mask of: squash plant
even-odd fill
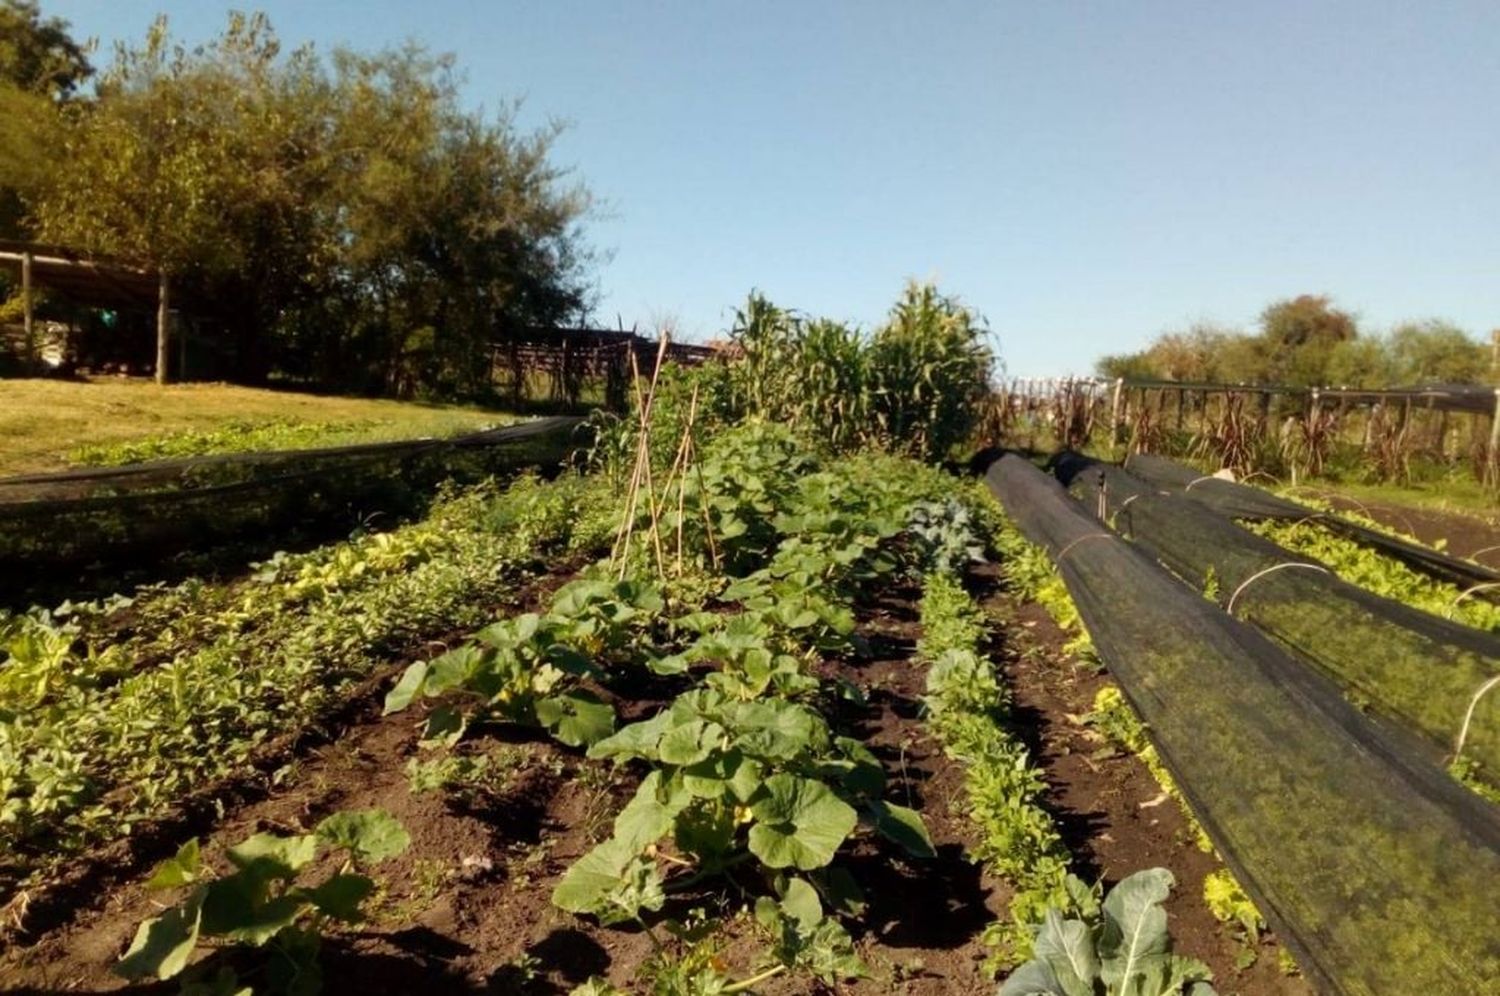
[[[858,741],[833,735],[824,719],[809,706],[777,698],[744,701],[710,687],[685,693],[651,719],[628,726],[590,748],[590,757],[647,760],[654,768],[616,820],[613,835],[574,864],[554,892],[553,903],[571,912],[594,915],[606,924],[639,918],[643,910],[659,910],[666,896],[657,858],[689,870],[693,881],[753,859],[771,874],[784,870],[813,871],[828,866],[842,844],[862,821],[920,858],[934,853],[925,827],[916,811],[883,800],[884,772],[876,758]],[[669,855],[658,844],[668,837],[676,854]]]
[[[772,581],[764,570],[732,584],[720,598],[740,604],[742,611],[729,615],[705,611],[680,617],[672,622],[679,636],[695,636],[680,652],[651,660],[647,665],[659,674],[681,674],[701,663],[714,668],[703,679],[706,686],[747,701],[772,693],[786,698],[809,697],[820,690],[820,682],[806,670],[808,663],[819,653],[842,653],[860,649],[864,643],[856,637],[854,617],[846,606],[791,583]]]
[[[496,623],[478,632],[472,641],[431,660],[412,663],[384,700],[386,715],[406,709],[418,696],[468,699],[472,707],[465,713],[449,705],[435,711],[426,724],[429,738],[456,742],[470,722],[491,716],[526,725],[543,727],[563,743],[574,747],[593,743],[613,731],[613,708],[579,684],[583,678],[602,678],[611,663],[635,658],[645,645],[643,634],[665,604],[657,588],[635,580],[614,582],[585,577],[559,590],[547,615],[530,613]]]
[[[375,889],[375,881],[354,869],[375,865],[403,852],[409,844],[408,832],[391,816],[380,810],[337,812],[321,822],[313,833],[293,836],[259,833],[230,848],[226,856],[235,871],[216,877],[203,864],[197,839],[190,840],[156,869],[146,886],[153,889],[192,888],[185,900],[176,907],[139,925],[134,941],[114,970],[126,979],[171,978],[182,973],[202,938],[215,938],[272,951],[265,970],[270,989],[296,995],[316,993],[322,985],[317,959],[321,933],[330,922],[357,923],[362,919],[361,904]],[[322,854],[329,851],[344,853],[340,869],[313,885],[306,881],[307,873]]]

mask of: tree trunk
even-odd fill
[[[26,368],[28,373],[35,371],[38,359],[33,306],[32,277],[32,256],[29,252],[23,254],[21,274],[22,278],[22,287]]]
[[[164,269],[159,272],[155,381],[159,384],[166,384],[169,353],[169,325],[170,291],[168,273]]]

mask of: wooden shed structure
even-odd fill
[[[88,306],[146,311],[154,308],[156,313],[156,354],[155,375],[158,382],[166,382],[170,338],[171,286],[166,273],[112,257],[95,255],[58,245],[14,240],[0,240],[0,267],[18,275],[22,293],[25,336],[25,362],[33,367],[37,359],[34,307],[34,288],[48,287],[72,301]]]

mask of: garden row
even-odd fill
[[[1068,873],[1070,857],[1045,806],[1046,785],[1014,731],[1007,693],[984,647],[988,625],[959,579],[995,527],[987,501],[937,471],[895,458],[820,459],[781,429],[753,425],[719,434],[698,463],[630,500],[628,489],[565,481],[520,489],[528,502],[555,488],[586,496],[603,523],[636,506],[611,555],[587,567],[537,609],[487,626],[444,653],[424,658],[387,686],[385,725],[415,713],[421,746],[408,765],[413,790],[448,789],[450,806],[483,795],[508,747],[474,752],[503,731],[533,730],[560,743],[575,780],[617,786],[630,794],[622,809],[582,839],[575,861],[544,880],[547,895],[605,949],[648,937],[649,953],[612,962],[580,991],[602,993],[629,980],[656,992],[799,992],[868,975],[871,993],[927,971],[909,962],[891,965],[871,928],[884,915],[906,922],[904,889],[992,874],[1004,887],[1003,906],[948,893],[934,897],[964,945],[966,991],[983,991],[976,957],[988,949],[993,966],[1017,966],[1033,952],[1033,931],[1046,927],[1015,987],[1060,971],[1049,953],[1061,939],[1098,938],[1099,971],[1157,980],[1157,992],[1178,992],[1205,975],[1202,966],[1169,956],[1157,911],[1171,877],[1159,873],[1123,882],[1107,901]],[[378,869],[432,836],[373,810],[319,809],[298,817],[296,833],[275,826],[213,851],[186,842],[150,883],[171,890],[176,906],[142,926],[121,969],[130,976],[182,974],[197,985],[290,988],[290,979],[321,979],[317,957],[357,936],[350,923],[384,910]],[[921,641],[878,668],[869,622],[882,595],[921,584]],[[933,736],[958,763],[957,810],[911,772],[936,770],[942,756],[921,756],[916,737]],[[204,958],[194,948],[211,937],[257,953]],[[537,891],[512,867],[505,894],[513,908]],[[285,581],[317,575],[286,558],[264,572]],[[507,968],[511,977],[542,972],[528,951]],[[574,535],[574,544],[599,547],[610,535],[597,527]],[[1141,952],[1107,940],[1145,927]],[[925,695],[924,720],[904,705],[907,688]],[[935,965],[931,984],[949,985],[960,967]],[[965,934],[976,912],[989,929]],[[523,739],[521,749],[538,754],[553,750]]]
[[[154,823],[183,819],[243,780],[272,776],[291,748],[382,675],[383,662],[484,620],[525,579],[550,569],[547,561],[604,543],[610,527],[596,516],[600,483],[571,477],[548,484],[526,479],[502,493],[484,487],[439,500],[425,520],[385,533],[368,533],[303,554],[275,556],[238,583],[151,585],[133,595],[20,614],[4,621],[6,660],[0,671],[0,887],[7,902],[19,896],[34,907],[37,887],[62,870],[77,875],[85,865],[116,863],[133,850],[132,837],[149,841]]]

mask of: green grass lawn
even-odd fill
[[[85,382],[37,379],[0,379],[0,475],[52,471],[82,464],[113,464],[138,460],[247,450],[290,449],[455,434],[517,421],[515,414],[481,408],[319,395],[206,383],[160,386],[143,379],[100,378]]]

